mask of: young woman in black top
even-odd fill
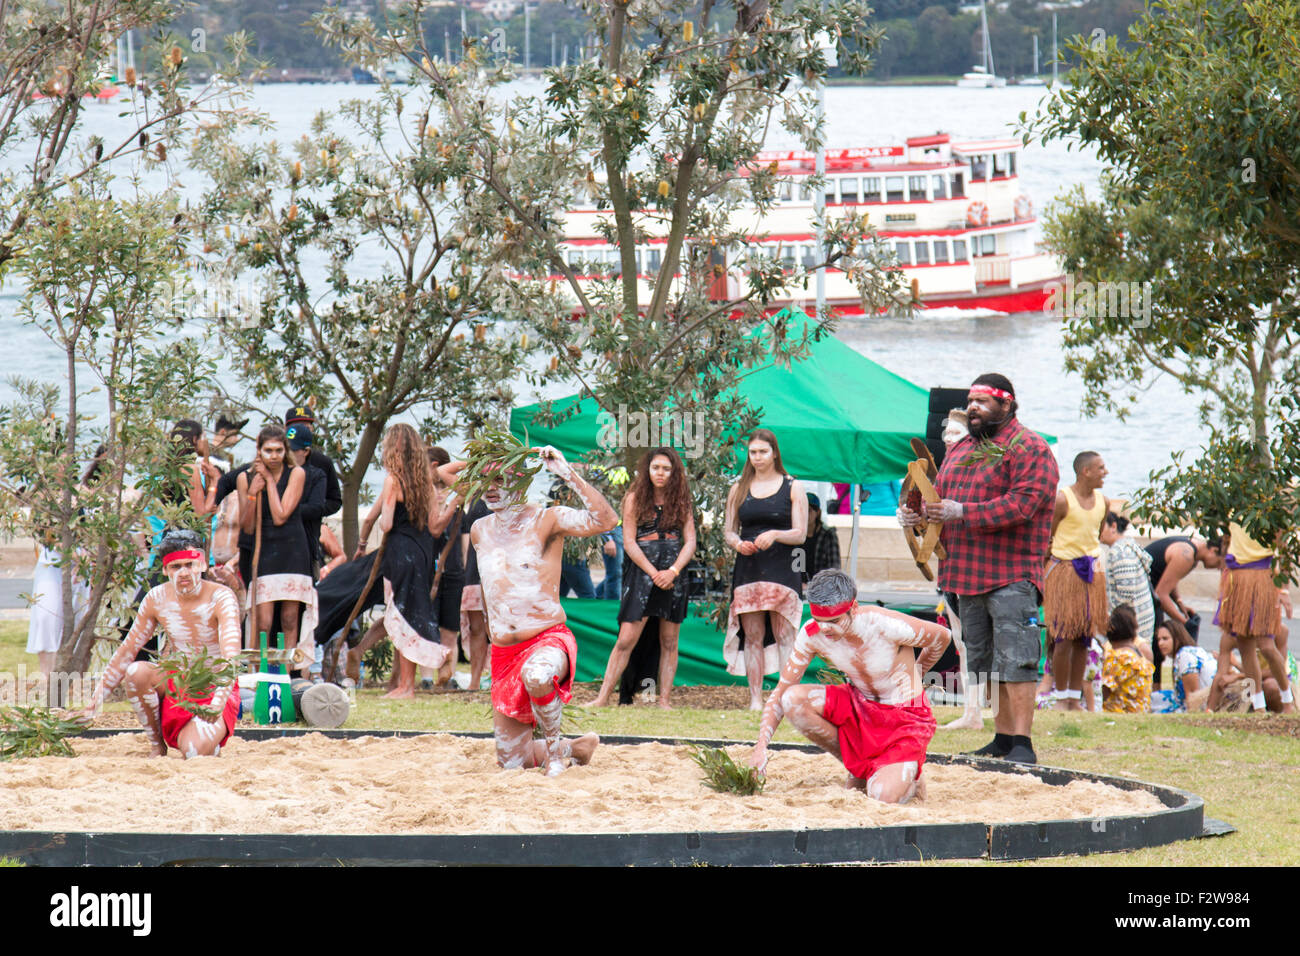
[[[258,632],[267,632],[272,647],[276,638],[270,632],[277,603],[287,650],[300,646],[309,663],[314,656],[314,636],[317,614],[317,601],[311,573],[311,550],[300,510],[305,484],[306,472],[287,457],[286,430],[277,424],[264,427],[257,437],[257,457],[253,465],[237,477],[242,531],[249,535],[256,535],[260,499],[261,545],[256,568],[252,567],[255,548],[240,553],[241,576],[250,589],[254,573],[257,577],[254,613]]]
[[[727,499],[725,535],[726,544],[737,552],[724,654],[729,673],[747,676],[753,710],[762,710],[762,676],[779,671],[792,652],[795,634],[802,617],[802,563],[796,563],[794,549],[805,541],[808,505],[805,489],[783,467],[775,434],[760,428],[749,438],[747,463]]]
[[[636,529],[636,536],[626,537],[619,622],[619,637],[609,659],[601,689],[590,706],[606,706],[649,617],[659,617],[660,665],[658,680],[659,707],[668,708],[677,662],[679,628],[687,613],[688,595],[681,573],[693,557],[696,545],[692,498],[681,459],[672,448],[658,447],[646,452],[638,466],[635,480],[622,501],[623,527]]]

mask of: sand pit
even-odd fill
[[[657,743],[601,746],[593,763],[550,780],[536,771],[499,771],[490,740],[441,735],[331,739],[319,734],[257,741],[234,739],[216,760],[144,759],[148,748],[141,734],[76,740],[77,758],[45,758],[0,764],[0,830],[304,834],[509,834],[791,830],[949,823],[1058,820],[1144,815],[1165,809],[1152,793],[1079,780],[1053,787],[1028,774],[983,772],[966,766],[926,765],[927,799],[902,807],[884,805],[843,787],[844,769],[830,756],[787,751],[773,753],[766,792],[754,798],[720,794],[706,788],[687,748]],[[749,752],[743,744],[730,750],[737,760]]]

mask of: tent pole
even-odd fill
[[[859,505],[859,488],[857,483],[853,482],[850,486],[850,494],[852,518],[852,524],[850,550],[850,564],[849,571],[856,584],[858,577],[858,558],[860,510]]]

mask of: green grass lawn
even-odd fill
[[[1034,739],[1041,764],[1128,777],[1191,791],[1204,798],[1206,816],[1228,821],[1239,831],[1226,837],[1188,841],[1161,848],[1069,859],[1071,864],[1169,866],[1300,865],[1300,718],[1224,718],[1216,715],[1146,716],[1040,712],[1034,724]],[[679,708],[667,713],[647,704],[584,711],[579,730],[609,734],[754,740],[759,716],[748,711]],[[419,694],[414,701],[386,701],[379,690],[362,690],[347,729],[455,731],[487,731],[492,729],[486,694]],[[19,662],[35,671],[35,658],[24,653],[26,624],[0,621],[0,672],[15,673]],[[991,721],[985,731],[939,731],[930,749],[951,754],[983,745],[991,735]],[[802,739],[785,724],[775,738],[788,742]],[[955,708],[936,709],[940,724],[959,715]],[[114,704],[110,711],[125,712],[126,704]],[[1271,734],[1242,727],[1266,728]]]

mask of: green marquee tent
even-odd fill
[[[811,355],[787,368],[773,363],[753,370],[739,385],[739,392],[759,411],[760,423],[778,436],[784,465],[790,473],[806,480],[872,484],[901,479],[914,455],[908,443],[912,437],[923,435],[928,411],[928,391],[887,370],[831,336],[811,345]],[[580,411],[553,429],[533,422],[539,405],[514,408],[510,422],[511,432],[535,445],[552,444],[569,457],[580,457],[595,447],[603,424],[595,399],[572,396],[554,402],[555,412],[566,411],[576,403]],[[789,334],[799,335],[810,320],[803,312],[792,312]],[[735,470],[739,471],[744,458],[738,458]]]

